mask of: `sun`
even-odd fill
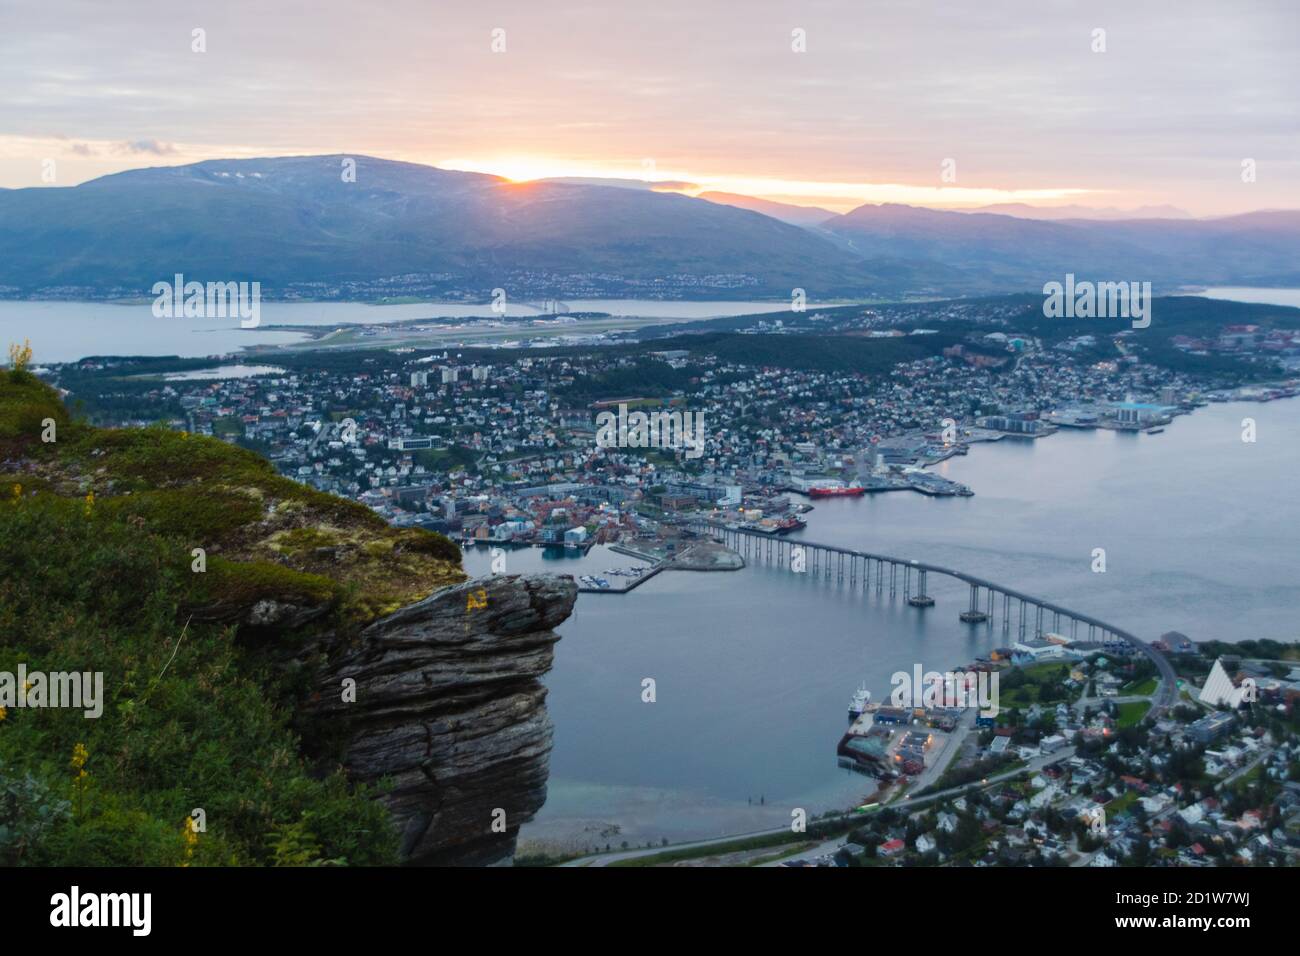
[[[608,164],[558,158],[523,155],[508,155],[483,158],[455,158],[442,160],[436,163],[439,168],[484,173],[500,176],[514,183],[521,183],[550,178],[643,178],[640,168],[615,167]]]

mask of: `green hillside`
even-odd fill
[[[373,864],[394,861],[396,844],[385,810],[344,778],[320,729],[294,723],[295,706],[314,672],[312,653],[322,635],[345,641],[363,622],[464,578],[455,544],[428,532],[391,529],[368,509],[285,480],[258,456],[214,440],[159,429],[105,430],[72,421],[56,393],[23,369],[0,371],[0,673],[103,672],[102,717],[88,720],[81,710],[8,706],[0,710],[0,864],[88,865]],[[195,834],[187,823],[194,808],[202,809],[207,829]],[[196,571],[196,549],[202,549],[207,569]]]

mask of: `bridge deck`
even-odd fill
[[[743,528],[733,528],[717,522],[695,520],[687,523],[688,528],[697,529],[702,528],[784,546],[798,545],[808,550],[815,550],[930,572],[946,576],[994,593],[1005,595],[1026,605],[1033,605],[1063,617],[1102,629],[1131,644],[1154,662],[1164,679],[1159,701],[1153,704],[1153,713],[1165,707],[1171,700],[1177,677],[1167,659],[1156,649],[1131,633],[1094,617],[1036,597],[1015,589],[1005,587],[990,580],[937,564],[798,539],[774,539],[769,535]]]

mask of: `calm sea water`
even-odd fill
[[[971,627],[956,620],[967,592],[955,584],[932,581],[937,607],[920,612],[892,599],[756,564],[734,574],[665,572],[627,596],[580,596],[575,616],[561,627],[554,671],[546,678],[556,732],[548,804],[522,834],[526,840],[598,846],[735,833],[789,822],[791,808],[835,809],[865,795],[870,782],[835,766],[834,747],[846,724],[848,698],[861,680],[882,700],[896,670],[948,669],[1007,641],[999,625]],[[1293,491],[1300,444],[1300,401],[1214,405],[1178,419],[1160,435],[1064,431],[1046,439],[983,444],[938,470],[975,488],[975,498],[931,499],[909,492],[818,502],[802,537],[962,568],[1101,618],[1150,640],[1171,629],[1196,639],[1299,638],[1300,584],[1294,569],[1300,530],[1300,498]],[[632,564],[630,559],[599,550],[582,560],[546,560],[537,549],[510,553],[510,570],[595,570]],[[487,550],[468,553],[465,564],[474,573],[487,573]],[[1241,442],[1242,418],[1256,419],[1258,441]],[[657,702],[641,702],[642,679],[656,680]],[[1092,550],[1106,549],[1107,572],[1092,572]]]
[[[297,332],[239,328],[239,319],[155,318],[148,303],[125,305],[100,303],[0,301],[0,338],[9,343],[30,339],[37,362],[65,362],[93,355],[202,357],[229,354],[251,346],[292,344],[307,339]],[[378,323],[425,318],[454,317],[497,317],[488,304],[432,303],[374,306],[361,303],[261,303],[261,325],[329,326],[350,323]],[[787,310],[789,302],[668,302],[633,300],[570,300],[565,302],[572,311],[603,312],[613,315],[691,320]],[[516,317],[539,316],[542,309],[528,303],[509,303],[506,315]]]
[[[1207,298],[1229,300],[1243,302],[1300,307],[1300,289],[1278,288],[1216,287],[1197,294]]]

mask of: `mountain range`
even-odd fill
[[[513,182],[499,177],[366,157],[312,156],[214,161],[127,171],[73,186],[0,190],[0,293],[9,297],[146,295],[153,283],[177,273],[202,281],[260,280],[268,294],[365,297],[417,286],[423,293],[485,295],[495,287],[552,295],[601,294],[692,298],[788,296],[798,286],[812,298],[839,296],[955,295],[1037,290],[1070,271],[1082,278],[1152,282],[1159,291],[1192,284],[1300,285],[1300,211],[1269,211],[1222,218],[1044,219],[990,212],[954,212],[892,204],[864,205],[843,214],[725,193],[687,194],[592,180]],[[345,176],[349,159],[355,161],[355,182]]]

